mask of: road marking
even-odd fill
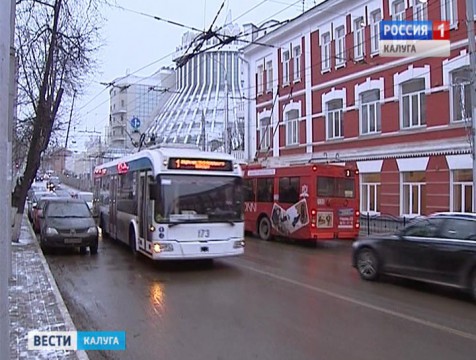
[[[307,289],[344,301],[370,309],[392,316],[409,321],[435,329],[465,338],[476,342],[476,334],[473,334],[432,322],[391,310],[365,302],[356,299],[314,286],[310,285],[266,271],[261,270],[245,265],[239,264],[239,266],[263,275],[271,277],[294,285],[301,286]]]

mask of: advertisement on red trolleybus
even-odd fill
[[[260,165],[244,165],[245,231],[257,234],[262,240],[268,240],[275,236],[298,240],[355,239],[358,235],[360,226],[359,221],[359,180],[358,171],[354,168],[332,164],[306,164],[302,165],[275,167],[264,167]]]

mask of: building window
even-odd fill
[[[424,171],[417,171],[413,172],[406,172],[402,173],[402,190],[401,194],[402,208],[402,215],[407,216],[415,216],[422,215],[422,213],[426,207],[426,180]]]
[[[414,0],[413,11],[413,20],[416,21],[425,21],[428,19],[427,8],[427,3],[426,1],[418,0]]]
[[[344,64],[345,64],[345,31],[344,26],[341,26],[336,29],[336,36],[335,45],[336,67],[340,66]]]
[[[272,131],[271,126],[270,117],[266,117],[261,119],[260,118],[259,137],[259,149],[263,150],[267,150],[271,145],[271,135]]]
[[[267,92],[271,92],[273,88],[273,70],[272,61],[268,61],[267,63],[266,61],[266,76],[267,80],[266,85],[266,90]]]
[[[262,94],[263,92],[263,80],[264,70],[263,65],[259,65],[257,69],[257,88],[258,94]]]
[[[294,59],[293,64],[293,71],[294,81],[299,81],[301,78],[301,46],[297,46],[293,48],[293,55]]]
[[[371,53],[374,54],[379,52],[379,26],[381,19],[381,10],[377,10],[371,13],[371,29],[370,27],[371,33]]]
[[[299,144],[299,111],[297,110],[290,110],[285,113],[286,138],[286,145],[294,145]]]
[[[326,105],[326,114],[327,134],[327,138],[331,139],[343,137],[343,100],[341,99],[330,100]]]
[[[471,99],[471,88],[470,84],[471,78],[471,73],[468,67],[464,67],[451,72],[451,81],[452,85],[450,94],[451,94],[453,113],[453,121],[459,121],[471,119],[472,114]]]
[[[125,105],[125,104],[124,100],[121,100],[121,107],[124,107]]]
[[[474,212],[473,195],[472,170],[454,170],[452,173],[452,200],[453,198],[451,211],[460,212],[467,212],[471,213]]]
[[[361,134],[365,134],[376,133],[381,131],[381,119],[380,96],[380,92],[379,88],[374,90],[371,90],[361,93],[360,97],[361,103],[360,110],[361,130]]]
[[[330,69],[330,41],[331,37],[329,32],[326,33],[322,35],[321,52],[321,61],[322,71]]]
[[[425,113],[426,108],[425,87],[425,79],[421,78],[410,80],[401,84],[401,99],[400,103],[402,116],[402,128],[408,128],[422,126],[426,124]]]
[[[357,59],[362,59],[364,55],[364,22],[363,17],[360,17],[354,21],[354,59],[359,60]]]
[[[283,84],[285,85],[289,84],[290,80],[289,71],[290,73],[289,63],[290,59],[290,55],[289,50],[285,50],[287,51],[283,51]]]
[[[450,21],[450,25],[453,25],[457,23],[457,0],[441,0],[441,16],[442,20]]]
[[[397,0],[392,3],[392,6],[393,14],[392,19],[395,21],[401,21],[405,20],[405,4],[404,0]],[[442,0],[445,1],[447,0]]]
[[[367,174],[361,174],[361,213],[374,214],[380,212],[380,200],[381,182],[380,173],[371,173]]]

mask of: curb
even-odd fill
[[[65,323],[66,330],[69,331],[77,331],[77,330],[74,324],[60,292],[57,285],[53,275],[51,271],[41,248],[39,245],[38,240],[34,242],[38,250],[38,254],[52,288],[54,295],[60,311]],[[77,350],[76,354],[79,360],[90,360],[85,350]],[[36,239],[36,235],[28,219],[25,214],[22,219],[26,222],[28,227],[31,235]]]

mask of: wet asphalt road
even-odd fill
[[[350,264],[350,243],[333,243],[315,248],[274,242],[268,243],[249,237],[245,255],[241,257],[215,260],[213,265],[198,262],[174,263],[155,263],[141,256],[134,257],[126,247],[107,239],[101,241],[98,256],[59,252],[48,255],[47,259],[78,330],[127,330],[127,350],[122,352],[88,352],[90,359],[195,359],[229,359],[312,360],[433,359],[476,359],[476,305],[459,292],[411,282],[391,279],[376,283],[362,282]]]

